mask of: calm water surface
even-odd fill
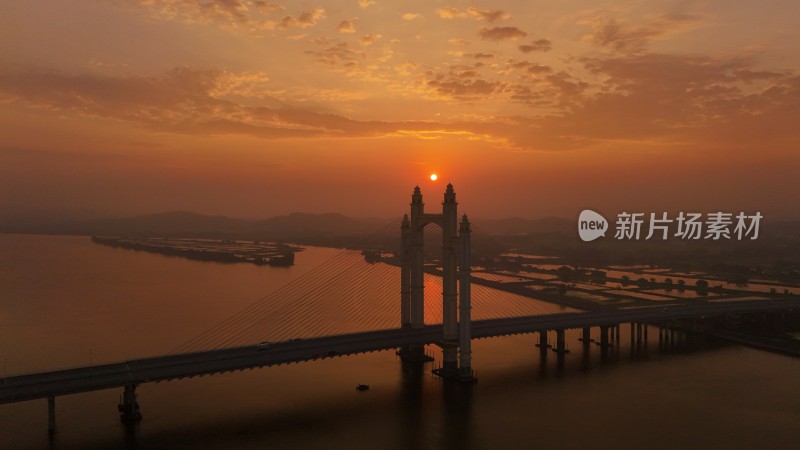
[[[144,420],[134,428],[122,427],[115,409],[121,388],[56,398],[58,431],[51,441],[47,436],[46,400],[0,405],[0,448],[230,448],[332,449],[495,448],[797,448],[800,441],[800,360],[734,346],[710,346],[660,354],[654,341],[645,355],[631,355],[626,326],[622,327],[621,349],[604,362],[596,346],[584,353],[575,332],[568,333],[570,352],[560,370],[553,355],[540,359],[533,334],[474,341],[474,364],[481,382],[471,387],[447,384],[430,375],[429,368],[403,365],[391,351],[140,386],[138,392]],[[290,269],[197,262],[94,245],[85,237],[0,235],[0,354],[3,376],[80,365],[87,365],[165,353],[340,252],[336,249],[310,248],[298,255],[298,264]],[[370,392],[355,392],[358,383],[371,384]]]

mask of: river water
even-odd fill
[[[605,360],[594,345],[585,353],[574,330],[566,334],[570,351],[560,366],[553,353],[541,359],[532,334],[473,341],[474,364],[480,382],[472,386],[446,383],[430,374],[430,366],[403,365],[391,351],[139,386],[137,391],[144,418],[135,428],[121,425],[116,409],[121,388],[56,398],[57,432],[51,439],[47,432],[47,408],[45,399],[0,406],[0,448],[164,448],[399,449],[422,448],[486,449],[507,448],[797,448],[800,437],[800,360],[740,347],[710,343],[659,352],[654,328],[647,351],[631,351],[627,327],[622,327],[621,345]],[[0,235],[0,352],[2,376],[163,354],[340,253],[337,249],[310,248],[299,254],[295,267],[278,268],[198,262],[95,245],[87,237]],[[535,311],[556,312],[559,307],[537,305]],[[355,391],[358,383],[370,384],[369,392]],[[378,308],[396,307],[379,302]]]

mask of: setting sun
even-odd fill
[[[430,175],[430,180],[432,181],[436,181],[438,179],[438,175],[434,173]]]

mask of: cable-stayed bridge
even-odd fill
[[[497,245],[492,238],[470,223],[466,216],[458,216],[453,187],[448,185],[441,214],[426,213],[418,187],[412,196],[411,214],[393,222],[367,238],[363,247],[373,249],[368,252],[347,250],[174,349],[170,354],[108,364],[8,377],[0,386],[0,404],[44,398],[48,400],[51,431],[55,425],[55,400],[57,396],[118,387],[125,388],[120,409],[124,421],[141,418],[135,390],[141,384],[397,348],[403,360],[422,362],[429,359],[423,347],[432,344],[442,347],[443,360],[438,375],[462,381],[475,381],[471,365],[471,339],[522,333],[539,333],[541,350],[548,350],[548,332],[556,333],[554,350],[561,356],[566,352],[564,334],[567,329],[582,329],[584,342],[590,341],[593,328],[599,334],[598,341],[604,349],[618,341],[620,323],[631,323],[631,338],[637,341],[647,340],[647,323],[668,327],[675,321],[752,314],[783,313],[800,309],[800,299],[712,302],[697,301],[672,307],[576,309],[581,304],[560,305],[472,283],[471,248]],[[426,233],[422,232],[429,223],[440,226],[441,232]]]

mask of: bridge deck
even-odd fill
[[[268,349],[258,349],[255,345],[208,351],[145,358],[116,363],[9,377],[0,386],[0,404],[9,403],[150,382],[155,382],[273,365],[308,361],[328,357],[370,352],[412,345],[421,345],[441,342],[441,325],[429,325],[418,329],[393,329],[271,343]],[[632,322],[653,322],[741,313],[800,310],[800,299],[787,298],[772,300],[721,302],[697,302],[692,304],[621,309],[482,320],[472,322],[472,338],[483,338],[548,330],[603,326]]]

